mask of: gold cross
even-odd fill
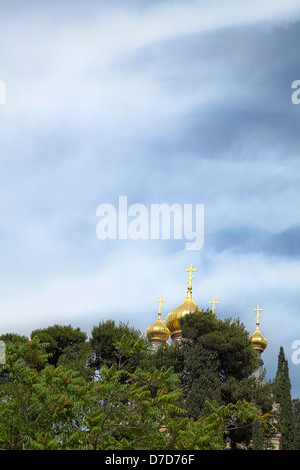
[[[252,310],[257,312],[256,318],[255,316],[256,323],[257,329],[259,325],[259,317],[262,315],[258,312],[263,311],[263,309],[258,307],[260,306],[258,304],[257,307],[254,309]]]
[[[162,302],[165,302],[164,298],[163,300],[161,295],[159,299],[157,299],[157,302],[159,302],[159,307],[157,308],[158,312],[159,317],[161,314]]]
[[[213,315],[214,313],[216,308],[215,305],[216,304],[220,303],[214,299],[216,298],[213,298],[213,300],[208,302],[211,304],[213,304],[212,311]]]
[[[185,271],[191,273],[189,274],[189,278],[186,282],[188,283],[188,287],[191,287],[191,283],[192,279],[194,279],[195,276],[192,276],[192,272],[196,272],[198,270],[195,268],[193,268],[193,264],[190,264],[190,267],[185,269]]]

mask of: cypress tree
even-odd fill
[[[300,450],[300,400],[299,398],[292,400],[293,405],[295,420],[295,444],[294,449],[296,450]]]
[[[279,426],[282,437],[282,446],[283,450],[292,450],[296,447],[294,446],[295,436],[295,420],[293,410],[291,395],[291,384],[289,374],[288,361],[286,360],[283,347],[281,345],[278,357],[278,365],[275,380],[275,388],[274,386],[275,399],[279,406]]]

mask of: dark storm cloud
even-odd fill
[[[174,135],[160,140],[155,138],[155,146],[166,156],[181,152],[216,158],[228,157],[228,150],[232,150],[235,142],[254,132],[261,138],[256,144],[267,148],[278,145],[285,146],[288,151],[295,151],[299,143],[299,137],[296,111],[291,104],[291,84],[300,72],[299,60],[295,48],[300,31],[300,23],[296,23],[287,28],[285,24],[271,28],[259,25],[254,26],[226,28],[206,33],[184,35],[149,45],[137,50],[134,55],[121,57],[114,66],[126,74],[134,76],[141,74],[158,82],[165,93],[173,98],[174,102],[185,95],[189,104],[178,115],[174,114]],[[229,158],[241,158],[233,152]]]
[[[257,227],[235,227],[229,228],[219,231],[208,237],[207,244],[218,252],[226,251],[229,250],[236,254],[249,253],[261,253],[266,255],[270,255],[286,257],[299,258],[300,256],[300,225],[294,226],[275,234]]]

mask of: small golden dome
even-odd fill
[[[158,303],[159,301],[158,313],[158,317],[155,323],[147,329],[146,334],[150,342],[156,343],[165,342],[169,339],[170,333],[170,332],[161,319],[161,314],[162,302],[166,302],[162,298],[161,296],[157,301]]]
[[[254,332],[254,334],[250,337],[250,341],[251,341],[254,348],[260,351],[264,351],[265,350],[267,346],[267,342],[266,338],[262,335],[258,329]]]
[[[266,349],[267,345],[267,341],[261,333],[260,334],[259,327],[259,323],[260,325],[259,319],[261,315],[259,312],[264,310],[258,306],[257,304],[257,307],[252,310],[257,312],[257,314],[255,318],[256,322],[256,330],[252,336],[250,337],[250,341],[251,341],[254,348],[262,352]]]
[[[155,340],[166,341],[169,339],[170,333],[169,329],[166,327],[161,319],[161,313],[159,313],[156,322],[151,326],[147,328],[146,334],[148,338],[150,341]]]
[[[176,339],[181,334],[181,330],[179,322],[180,318],[187,314],[191,312],[200,311],[196,305],[192,297],[192,288],[193,287],[189,286],[187,292],[186,298],[183,303],[168,314],[166,318],[166,327],[169,329],[172,339]]]

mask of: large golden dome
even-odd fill
[[[172,339],[176,339],[177,335],[181,335],[181,330],[180,326],[179,321],[185,314],[196,311],[200,311],[196,305],[192,297],[192,288],[188,287],[186,298],[183,303],[168,314],[166,318],[166,327],[169,329]]]
[[[167,315],[166,320],[166,326],[169,330],[173,341],[181,337],[181,330],[179,322],[180,318],[189,313],[196,311],[200,311],[196,305],[192,297],[192,289],[191,282],[194,277],[190,274],[196,271],[196,268],[193,269],[193,265],[190,265],[190,268],[185,270],[190,272],[189,278],[186,282],[188,283],[187,295],[183,303],[178,307],[173,310]]]

